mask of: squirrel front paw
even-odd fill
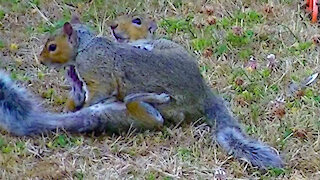
[[[130,94],[125,97],[124,97],[123,101],[126,103],[132,102],[133,101],[137,101],[146,102],[154,104],[160,104],[167,103],[169,102],[171,97],[170,96],[169,94],[163,93],[159,94],[155,93],[133,93],[135,94]]]
[[[150,44],[146,44],[143,48],[144,50],[151,51],[153,48],[154,47]]]
[[[153,47],[151,44],[146,44],[142,43],[144,44],[132,44],[133,47],[145,50],[150,51],[154,48]]]
[[[166,103],[170,101],[170,95],[165,93],[160,93],[162,94],[157,95],[157,99],[159,104]]]

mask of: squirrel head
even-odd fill
[[[144,17],[132,15],[124,15],[117,17],[110,25],[110,26],[112,34],[116,41],[121,42],[130,42],[142,39],[151,39],[154,33],[157,28],[157,25],[155,21],[148,17]]]
[[[67,64],[73,61],[77,53],[78,42],[78,38],[77,33],[69,22],[66,22],[62,28],[62,29],[57,30],[54,34],[49,37],[40,55],[39,59],[41,63],[49,66],[52,65],[54,66]],[[71,20],[71,23],[76,23],[79,19],[75,17]]]

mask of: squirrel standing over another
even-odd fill
[[[236,158],[245,158],[254,165],[260,168],[265,169],[269,167],[282,167],[283,163],[280,157],[273,149],[261,142],[248,137],[242,129],[236,119],[231,115],[224,102],[219,96],[213,93],[202,77],[195,59],[183,47],[171,48],[179,45],[168,40],[160,45],[164,47],[169,47],[168,50],[156,49],[149,51],[133,47],[129,44],[125,43],[113,42],[106,38],[102,37],[97,37],[79,22],[72,21],[64,24],[63,28],[49,39],[40,55],[40,61],[44,64],[50,66],[64,66],[72,64],[77,70],[79,75],[87,86],[88,92],[84,107],[91,107],[107,98],[113,97],[120,102],[125,102],[125,98],[133,94],[146,93],[165,94],[170,95],[170,99],[169,103],[163,104],[153,104],[154,108],[159,111],[164,118],[165,124],[172,123],[177,124],[183,121],[195,121],[204,116],[206,116],[207,123],[215,130],[212,134],[212,138],[216,139],[219,144],[229,153],[233,154]],[[62,50],[65,54],[60,57],[71,57],[66,61],[60,61],[55,52],[59,51],[61,43],[69,47]],[[49,48],[53,43],[56,48],[54,49]],[[130,106],[125,107],[130,111]],[[150,41],[152,43],[159,40]],[[135,117],[140,115],[138,112]],[[135,108],[131,109],[133,113]]]
[[[41,62],[46,64],[48,59],[50,64],[63,64],[67,66],[67,78],[70,83],[72,88],[65,106],[65,112],[74,112],[85,106],[89,106],[103,101],[109,97],[108,94],[103,94],[99,93],[106,90],[100,88],[102,87],[97,87],[97,80],[93,79],[90,81],[84,81],[78,71],[70,60],[74,59],[78,52],[74,51],[73,48],[77,48],[84,51],[87,47],[86,43],[96,38],[96,35],[91,32],[85,25],[81,24],[77,17],[73,17],[72,22],[78,30],[77,32],[72,32],[70,24],[61,30],[59,30],[49,37],[45,46],[40,55],[41,60],[45,60]],[[162,127],[163,121],[161,114],[153,107],[153,104],[164,104],[169,101],[170,97],[164,93],[157,94],[153,93],[133,93],[119,98],[120,95],[118,87],[118,79],[113,79],[113,91],[110,95],[110,97],[114,94],[123,102],[125,102],[126,112],[129,116],[131,118],[138,120],[136,123],[139,128],[146,129],[153,129]],[[82,37],[82,40],[78,39],[78,35]],[[103,76],[97,79],[103,79]],[[90,68],[90,63],[87,68]],[[115,76],[111,75],[112,79]]]

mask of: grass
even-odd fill
[[[247,133],[266,142],[280,151],[286,163],[285,169],[272,169],[265,172],[258,171],[245,162],[236,160],[222,151],[220,147],[211,141],[208,127],[201,123],[197,123],[180,127],[168,127],[160,132],[147,132],[139,134],[128,132],[120,136],[98,136],[70,134],[63,132],[58,132],[32,137],[16,137],[2,131],[0,135],[0,179],[9,179],[84,179],[213,179],[219,170],[223,170],[226,174],[219,177],[253,179],[320,179],[320,151],[319,120],[320,108],[319,81],[291,95],[289,86],[290,82],[299,83],[312,74],[319,71],[319,44],[312,42],[318,37],[319,27],[310,23],[310,19],[299,1],[278,0],[206,1],[159,0],[108,1],[100,0],[91,1],[79,0],[42,1],[36,0],[0,0],[0,67],[11,73],[11,77],[43,99],[43,105],[53,111],[61,111],[66,99],[68,91],[63,78],[64,72],[46,68],[37,62],[37,57],[46,39],[47,34],[62,26],[64,22],[70,20],[71,12],[77,12],[85,23],[102,35],[109,36],[107,21],[113,19],[117,14],[130,12],[151,14],[157,21],[159,28],[157,32],[159,37],[167,38],[179,43],[196,56],[202,73],[210,86],[218,91],[229,102],[230,108],[242,124]],[[268,54],[275,54],[276,59],[271,68],[267,59]],[[280,96],[284,96],[284,101],[276,100]],[[250,61],[251,56],[256,59]]]

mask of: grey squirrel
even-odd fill
[[[128,124],[139,122],[139,116],[122,113],[128,110],[128,106],[125,105],[126,97],[141,93],[154,93],[160,95],[164,93],[170,96],[170,101],[165,104],[154,104],[153,106],[164,119],[165,123],[178,123],[182,121],[195,121],[205,115],[207,122],[214,130],[211,137],[217,141],[223,149],[239,158],[245,158],[254,165],[262,169],[273,167],[282,167],[283,163],[280,157],[271,147],[249,137],[243,132],[235,118],[231,115],[224,102],[219,96],[214,94],[206,84],[200,73],[194,57],[181,47],[170,51],[161,52],[161,50],[145,51],[126,44],[114,42],[102,37],[97,37],[83,25],[74,21],[74,23],[65,23],[62,29],[49,38],[40,56],[41,62],[47,65],[63,66],[68,65],[74,65],[88,89],[87,97],[82,108],[74,113],[60,114],[44,113],[37,109],[32,99],[1,75],[0,122],[1,127],[15,134],[22,135],[37,133],[56,128],[64,128],[68,131],[82,132],[107,129],[126,129]],[[100,103],[105,99],[113,99],[113,102]],[[170,41],[166,41],[167,46],[171,46]],[[108,121],[115,122],[109,126]],[[120,109],[118,103],[122,104]]]

